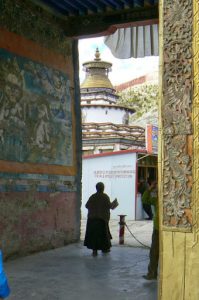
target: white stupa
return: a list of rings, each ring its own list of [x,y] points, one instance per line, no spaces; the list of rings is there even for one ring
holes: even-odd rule
[[[113,86],[108,77],[108,74],[111,70],[112,64],[101,60],[99,50],[96,49],[94,61],[84,62],[83,66],[86,76],[81,86],[81,102],[82,114],[83,154],[94,154],[106,152],[133,149],[143,149],[145,146],[145,131],[142,127],[129,125],[129,119],[132,114],[134,114],[135,110],[117,104],[118,96]]]

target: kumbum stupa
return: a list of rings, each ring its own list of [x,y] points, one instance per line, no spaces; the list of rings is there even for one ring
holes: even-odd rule
[[[83,69],[86,74],[85,78],[80,88],[81,96],[82,124],[83,155],[97,154],[107,152],[136,149],[145,149],[145,129],[138,126],[131,126],[129,121],[131,116],[135,113],[134,109],[125,107],[117,104],[119,97],[116,93],[116,91],[108,77],[108,75],[111,70],[112,63],[101,60],[99,51],[97,47],[95,54],[94,60],[83,63]]]

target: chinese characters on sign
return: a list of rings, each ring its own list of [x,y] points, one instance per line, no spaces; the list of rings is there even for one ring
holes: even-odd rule
[[[94,177],[97,178],[108,178],[119,179],[124,178],[122,179],[128,178],[132,178],[135,173],[135,170],[129,169],[128,168],[132,166],[127,166],[123,165],[121,166],[112,166],[112,169],[110,170],[106,169],[102,170],[103,169],[98,170],[94,170]]]

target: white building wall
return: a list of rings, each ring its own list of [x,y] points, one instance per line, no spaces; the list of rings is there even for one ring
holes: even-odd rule
[[[81,98],[81,104],[84,105],[90,104],[95,105],[105,105],[110,104],[108,101],[103,98],[99,99],[101,98],[90,99],[88,98],[85,100]]]
[[[85,95],[81,94],[81,104],[109,104],[111,103],[116,104],[117,98],[115,96],[100,94],[89,94]]]
[[[84,119],[84,123],[88,123],[92,122],[97,123],[103,123],[110,122],[116,124],[123,124],[123,119],[126,112],[125,110],[117,108],[117,110],[114,106],[112,107],[93,107],[87,108],[89,107],[83,107],[82,110],[82,114]]]
[[[105,185],[105,193],[107,193],[112,201],[116,198],[118,199],[119,205],[116,209],[111,211],[111,219],[119,219],[118,215],[121,214],[127,215],[126,218],[128,220],[135,220],[136,200],[136,153],[126,153],[124,154],[119,154],[103,156],[99,156],[92,158],[83,158],[82,167],[82,217],[85,218],[87,217],[87,210],[85,207],[86,202],[91,195],[96,192],[95,186],[97,182],[103,182]]]
[[[100,98],[96,99],[98,98],[92,99],[87,98],[85,99],[81,98],[81,105],[85,105],[89,104],[96,105],[105,105],[109,104],[114,105],[115,103],[115,102],[113,103],[114,100],[111,99],[107,100],[103,99],[105,98]],[[109,102],[110,100],[110,104]]]

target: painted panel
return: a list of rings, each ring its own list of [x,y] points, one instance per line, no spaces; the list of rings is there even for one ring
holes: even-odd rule
[[[0,167],[2,172],[49,174],[56,174],[72,176],[76,174],[75,140],[74,111],[73,103],[74,99],[73,77],[74,73],[72,59],[72,55],[65,56],[55,53],[50,49],[44,48],[38,44],[1,28],[0,31],[0,72],[1,76],[0,85],[0,99],[2,106],[0,110]],[[18,93],[16,106],[12,102],[17,99],[7,100],[9,89],[11,94],[13,89],[9,85],[11,84],[18,85]],[[13,135],[8,127],[12,127]]]
[[[1,101],[0,116],[0,160],[9,160],[23,162],[40,163],[44,163],[68,166],[72,164],[72,129],[71,102],[69,86],[69,81],[66,74],[54,69],[25,58],[20,57],[2,49],[0,51],[0,76],[2,84],[0,87],[0,97]]]

